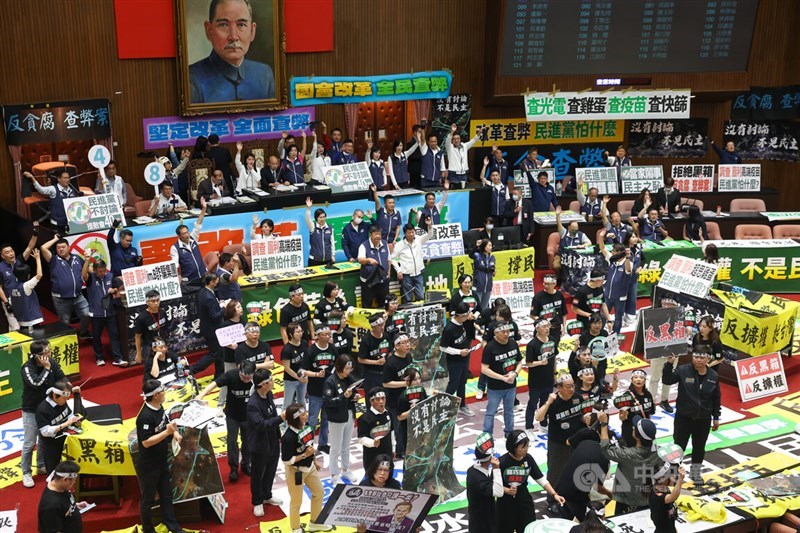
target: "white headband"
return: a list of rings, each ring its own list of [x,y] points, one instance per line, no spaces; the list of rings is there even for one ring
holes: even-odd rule
[[[298,419],[306,412],[305,409],[300,409],[293,414],[293,419]]]
[[[162,392],[165,390],[163,386],[164,385],[159,385],[159,387],[148,393],[142,393],[142,397],[147,398],[151,397],[160,392]]]
[[[299,294],[302,294],[304,291],[302,287],[300,288],[299,288],[289,292],[289,295],[292,296]]]
[[[47,476],[46,480],[48,483],[52,481],[57,474],[60,478],[70,479],[77,478],[79,473],[67,472],[59,472],[55,469]]]
[[[386,396],[384,392],[383,391],[379,391],[370,396],[370,400],[375,399],[385,398]]]
[[[669,472],[672,466],[670,462],[665,462],[661,468],[653,474],[652,478],[654,482],[655,481],[659,480],[665,477]]]
[[[64,397],[68,397],[71,395],[71,391],[65,391],[58,389],[54,387],[49,387],[46,392],[46,396],[54,393],[60,396]]]
[[[384,318],[380,317],[375,319],[374,320],[369,322],[372,327],[378,326],[384,323]]]

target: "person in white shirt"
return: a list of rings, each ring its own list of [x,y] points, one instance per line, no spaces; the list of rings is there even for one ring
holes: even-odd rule
[[[458,127],[456,124],[452,124],[450,133],[445,137],[444,146],[447,154],[448,164],[448,175],[450,183],[460,188],[465,188],[469,169],[468,158],[468,150],[480,139],[480,133],[477,133],[475,137],[466,143],[462,143],[460,134],[457,133]]]
[[[259,223],[258,215],[252,215],[253,225],[250,234],[251,240],[273,240],[276,238],[273,234],[274,228],[274,222],[268,218],[264,219]],[[261,232],[258,232],[259,228]]]
[[[400,188],[408,188],[410,183],[410,175],[408,169],[408,159],[419,147],[419,142],[414,142],[408,150],[403,150],[404,146],[403,141],[398,139],[393,142],[393,153],[387,159],[387,173],[391,176],[392,182],[396,184]]]
[[[24,171],[23,176],[31,181],[36,191],[50,199],[50,222],[60,233],[65,234],[68,232],[68,223],[63,202],[65,198],[71,198],[81,196],[84,194],[70,183],[71,177],[68,171],[64,170],[59,173],[57,180],[57,184],[52,186],[42,186],[30,172]]]
[[[187,205],[178,195],[174,194],[174,188],[172,182],[168,181],[164,181],[159,185],[160,193],[158,196],[153,198],[147,215],[151,217],[158,216],[163,216],[187,210]]]
[[[365,161],[368,161],[368,168],[374,184],[378,190],[399,190],[400,188],[395,180],[391,170],[391,165],[389,161],[382,161],[380,147],[375,145],[371,138],[366,139],[367,150],[365,156]]]
[[[311,161],[312,180],[321,185],[326,185],[326,181],[323,168],[331,166],[331,159],[325,152],[325,148],[324,144],[317,144],[317,138],[316,131],[312,132],[313,139],[312,148],[312,152],[309,157]]]
[[[418,237],[414,226],[407,223],[404,227],[404,239],[396,243],[391,257],[398,279],[401,283],[402,299],[404,303],[424,299],[424,287],[423,278],[424,264],[422,248],[433,234],[433,225],[429,226],[428,232]]]
[[[256,160],[252,153],[248,153],[245,158],[245,164],[243,165],[241,159],[241,154],[243,146],[242,142],[236,142],[237,152],[234,161],[238,174],[238,178],[236,186],[236,191],[237,195],[241,195],[243,189],[261,189],[261,179],[260,170],[255,167]]]
[[[104,184],[101,176],[98,176],[95,186],[95,193],[99,194],[108,193],[114,193],[117,197],[121,208],[127,204],[127,189],[122,177],[116,174],[116,164],[112,159],[104,170],[105,175],[108,183]]]

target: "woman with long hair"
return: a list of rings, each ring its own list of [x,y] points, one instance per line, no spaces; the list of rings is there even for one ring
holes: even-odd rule
[[[724,358],[722,352],[722,345],[720,341],[714,318],[709,315],[702,316],[698,323],[698,330],[692,340],[692,352],[697,351],[701,351],[704,353],[710,353],[711,357],[708,366],[712,367],[721,363]]]
[[[473,257],[474,289],[478,296],[478,309],[481,313],[488,308],[493,285],[493,279],[496,269],[495,258],[492,254],[493,245],[491,240],[482,240],[478,246],[478,250]]]
[[[621,440],[624,445],[630,447],[634,446],[632,418],[637,415],[648,418],[655,414],[655,403],[652,395],[646,386],[647,378],[647,373],[641,369],[635,369],[631,375],[631,384],[627,391],[614,398],[614,404],[620,409],[619,415],[622,422],[621,431]],[[627,404],[622,407],[623,403]]]
[[[352,483],[357,480],[356,475],[349,471],[350,461],[349,449],[352,438],[357,403],[361,397],[354,385],[355,380],[351,375],[354,368],[352,358],[347,355],[339,355],[334,364],[334,370],[324,383],[323,392],[323,405],[329,424],[330,462],[329,466],[333,483],[338,484],[343,477]]]
[[[693,205],[688,208],[687,222],[684,227],[684,238],[693,241],[698,241],[702,243],[709,239],[705,218],[699,208],[698,206]]]

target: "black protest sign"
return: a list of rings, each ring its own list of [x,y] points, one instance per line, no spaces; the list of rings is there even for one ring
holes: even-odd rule
[[[467,141],[469,134],[469,124],[471,113],[471,96],[468,94],[452,94],[446,98],[436,99],[432,102],[431,109],[431,131],[437,135],[440,147],[444,139],[451,131],[451,125],[456,124],[459,128],[455,131],[462,137],[462,141]]]
[[[105,98],[92,100],[14,105],[6,105],[2,107],[7,145],[45,144],[59,142],[110,138],[111,134],[109,101]]]
[[[453,468],[453,444],[454,434],[460,400],[457,396],[441,393],[414,404],[408,415],[407,451],[404,464],[404,475],[403,484],[406,489],[437,495],[441,501],[449,500],[465,490],[459,483]]]
[[[733,141],[735,145],[737,154],[744,160],[765,160],[800,161],[800,124],[795,122],[761,122],[739,121],[727,121],[725,124],[723,142]]]
[[[680,356],[688,353],[687,332],[685,324],[684,309],[680,307],[664,307],[660,308],[643,309],[639,316],[632,351],[636,353],[644,353],[645,359],[652,359],[671,355]]]
[[[423,384],[428,389],[432,388],[434,379],[446,380],[447,376],[445,356],[441,351],[439,346],[445,318],[445,311],[440,305],[430,305],[429,306],[413,307],[403,310],[404,317],[404,330],[410,339],[411,347],[411,356],[414,364],[419,367]]]
[[[629,121],[628,142],[628,154],[632,157],[668,157],[672,158],[683,157],[689,158],[696,157],[703,157],[707,151],[705,140],[708,130],[708,119],[674,119],[672,120],[637,120]]]

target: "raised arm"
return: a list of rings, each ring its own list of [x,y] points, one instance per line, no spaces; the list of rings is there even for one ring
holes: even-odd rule
[[[314,222],[311,215],[311,208],[313,204],[311,197],[310,196],[306,198],[305,220],[308,229],[312,232],[314,231]]]
[[[57,232],[56,235],[50,240],[46,242],[41,246],[40,250],[45,261],[49,263],[52,258],[52,253],[50,249],[61,237]]]
[[[33,226],[32,235],[25,249],[22,253],[23,260],[27,260],[31,255],[36,245],[39,232],[39,225],[38,221],[34,221]]]

